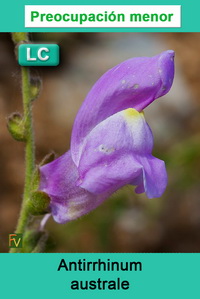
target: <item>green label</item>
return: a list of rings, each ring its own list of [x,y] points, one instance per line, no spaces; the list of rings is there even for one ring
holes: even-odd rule
[[[21,44],[18,48],[18,61],[21,66],[57,66],[59,63],[59,46],[56,44]]]

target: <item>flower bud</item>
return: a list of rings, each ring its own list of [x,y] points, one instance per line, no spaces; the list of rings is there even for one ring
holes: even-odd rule
[[[12,35],[13,42],[16,44],[22,41],[24,41],[28,40],[28,33],[24,32],[13,32]]]
[[[40,94],[41,88],[42,83],[40,77],[38,76],[34,77],[31,77],[30,88],[30,97],[32,101],[38,98]]]
[[[10,133],[14,139],[18,141],[22,141],[25,142],[26,140],[26,133],[24,121],[23,117],[18,113],[13,113],[8,117],[7,126]]]

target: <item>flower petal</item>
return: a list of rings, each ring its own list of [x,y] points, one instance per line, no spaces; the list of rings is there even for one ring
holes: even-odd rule
[[[94,209],[104,201],[111,193],[107,193],[99,195],[95,195],[75,185],[78,178],[78,174],[77,169],[71,158],[70,150],[67,153],[50,163],[45,165],[40,168],[41,177],[40,190],[47,193],[51,199],[50,205],[51,209],[52,215],[55,221],[59,223],[64,223],[75,219],[89,212]]]
[[[140,184],[136,183],[137,182],[132,182],[133,186],[138,184],[137,188],[135,190],[136,193],[141,193],[146,192],[148,198],[154,198],[159,197],[162,195],[166,188],[167,184],[167,174],[164,161],[160,160],[150,155],[146,157],[140,157],[140,162],[143,166],[142,173],[142,177],[140,180]]]
[[[174,52],[170,50],[164,52],[159,55],[152,57],[136,57],[123,62],[106,72],[94,85],[88,94],[76,117],[72,132],[71,147],[72,158],[75,164],[78,165],[80,157],[80,149],[83,145],[82,143],[87,134],[99,123],[113,114],[128,108],[134,108],[139,111],[141,111],[153,101],[157,98],[167,93],[171,87],[174,75]]]
[[[150,129],[144,118],[143,113],[131,108],[130,108],[112,115],[95,127],[85,139],[85,143],[82,150],[79,166],[78,165],[79,178],[76,184],[92,193],[99,194],[106,192],[113,192],[127,184],[139,185],[135,191],[142,192],[146,192],[148,197],[158,197],[163,193],[166,186],[167,180],[166,172],[164,162],[155,158],[151,155],[153,144],[153,137]]]

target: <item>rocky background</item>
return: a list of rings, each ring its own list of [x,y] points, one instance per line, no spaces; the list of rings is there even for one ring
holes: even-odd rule
[[[153,131],[155,139],[154,154],[161,159],[165,160],[169,178],[169,183],[166,191],[162,198],[148,200],[145,195],[135,195],[132,187],[128,186],[119,191],[97,209],[89,214],[75,221],[62,225],[55,223],[51,218],[46,227],[50,234],[47,252],[200,252],[200,74],[200,33],[194,33],[54,33],[33,33],[30,38],[35,42],[47,42],[58,43],[61,48],[61,62],[59,67],[39,68],[32,68],[32,77],[42,77],[43,85],[40,97],[34,104],[34,123],[36,143],[36,154],[38,162],[53,149],[59,156],[69,148],[72,125],[77,112],[88,91],[99,77],[109,68],[122,61],[134,56],[148,56],[155,55],[164,50],[173,49],[176,53],[176,73],[173,87],[169,94],[155,102],[145,110],[146,118]],[[20,208],[23,190],[24,172],[24,144],[11,139],[6,127],[6,117],[13,112],[22,110],[20,83],[20,69],[15,59],[13,44],[9,33],[0,33],[0,40],[0,252],[8,252],[8,234],[14,232]]]

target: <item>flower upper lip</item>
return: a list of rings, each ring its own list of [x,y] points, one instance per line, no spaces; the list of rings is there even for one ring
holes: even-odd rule
[[[159,59],[158,60],[158,68],[161,82],[161,86],[160,89],[156,95],[156,99],[157,98],[166,94],[170,89],[171,88],[174,76],[174,60],[175,52],[172,50],[168,50],[164,52],[163,52]]]
[[[174,75],[174,62],[173,64],[174,51],[169,50],[152,57],[139,57],[129,59],[109,70],[96,82],[86,97],[78,113],[73,126],[71,142],[72,158],[75,164],[78,166],[80,158],[80,153],[83,146],[84,139],[92,129],[102,121],[113,114],[128,108],[134,108],[139,111],[141,111],[153,101],[157,98],[167,93],[171,87]]]

